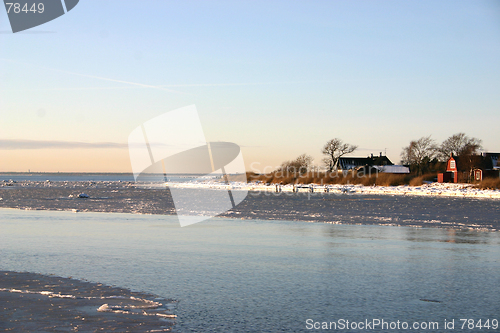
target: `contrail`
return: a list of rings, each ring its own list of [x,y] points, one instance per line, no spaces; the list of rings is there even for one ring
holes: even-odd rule
[[[141,87],[145,88],[149,88],[161,90],[177,94],[188,94],[183,92],[166,88],[162,86],[157,86],[128,81],[114,79],[91,75],[84,74],[63,70],[42,66],[38,66],[30,63],[26,63],[10,59],[0,58],[0,60],[12,62],[24,65],[28,65],[52,71],[60,72],[66,74],[73,75],[107,81],[127,84]]]
[[[163,85],[160,87],[210,87],[215,86],[213,87],[220,86],[239,86],[260,85],[264,85],[285,84],[310,83],[312,82],[308,82],[304,81],[305,82],[297,81],[292,81],[288,82],[261,82],[227,83],[216,83],[194,84],[177,84]]]
[[[162,90],[178,94],[186,94],[186,93],[175,90],[169,89],[162,86],[156,86],[133,82],[114,79],[84,74],[78,73],[62,70],[44,67],[43,68],[67,74],[85,77],[97,79],[106,81],[122,83],[132,85],[148,88],[150,88]]]

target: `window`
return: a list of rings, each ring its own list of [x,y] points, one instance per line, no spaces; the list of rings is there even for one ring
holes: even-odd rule
[[[455,169],[455,160],[451,160],[450,163],[450,169]]]

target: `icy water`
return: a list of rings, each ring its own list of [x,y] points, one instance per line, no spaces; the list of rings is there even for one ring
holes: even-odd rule
[[[267,220],[280,220],[348,224],[408,226],[500,231],[500,203],[499,199],[427,196],[327,193],[322,192],[308,193],[276,193],[269,191],[249,191],[247,196],[239,205],[222,215],[229,218]],[[108,212],[154,214],[175,214],[175,209],[169,190],[164,187],[138,185],[127,181],[109,181],[113,176],[105,175],[107,180],[77,181],[68,176],[69,181],[44,181],[24,180],[0,182],[0,208],[59,210],[87,212]],[[83,192],[91,198],[83,200],[78,196]],[[44,174],[40,179],[51,178],[49,174]],[[98,175],[92,174],[92,179],[98,179]],[[201,207],[206,204],[202,196]],[[238,190],[232,190],[233,195],[238,194]],[[210,196],[210,189],[205,195]]]
[[[95,173],[0,173],[0,181],[5,181],[12,180],[17,182],[28,181],[38,182],[47,180],[56,182],[60,181],[67,182],[87,182],[85,181],[102,182],[104,181],[109,182],[134,182],[134,176],[129,173],[101,173],[103,174]],[[187,178],[196,178],[204,175],[182,174],[168,176],[168,180],[173,181],[184,180]],[[154,181],[159,179],[163,179],[163,175],[156,175],[153,174],[149,175],[143,175],[141,179],[145,181],[149,180]]]
[[[97,173],[0,173],[0,180],[12,180],[17,182],[22,181],[63,181],[67,182],[76,181],[134,181],[133,175],[128,173],[105,173],[101,174]]]
[[[29,211],[2,209],[0,213],[0,270],[27,271],[86,279],[152,293],[179,301],[175,312],[178,316],[175,331],[183,332],[309,332],[312,324],[324,322],[375,322],[418,324],[429,329],[412,331],[443,332],[445,324],[454,321],[455,331],[500,331],[491,324],[500,317],[500,233],[475,231],[366,225],[345,225],[284,221],[244,220],[219,218],[180,229],[175,216]],[[489,321],[490,328],[461,329],[461,319]],[[351,332],[378,331],[395,331],[372,326],[364,329],[343,330]],[[431,330],[429,322],[439,324]]]

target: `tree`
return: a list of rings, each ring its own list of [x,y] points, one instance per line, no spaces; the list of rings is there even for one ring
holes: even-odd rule
[[[427,136],[410,142],[409,146],[403,148],[401,155],[402,158],[401,163],[405,165],[409,165],[413,169],[417,169],[417,175],[422,174],[427,168],[428,163],[437,155],[437,147],[434,140],[429,136]]]
[[[477,155],[478,150],[482,148],[481,140],[476,138],[470,138],[464,133],[458,133],[453,135],[444,141],[439,148],[439,158],[443,161],[447,161],[451,154],[459,157],[464,156]]]
[[[453,135],[444,141],[439,148],[439,158],[443,161],[447,161],[451,154],[458,157],[457,168],[463,172],[463,180],[467,179],[470,181],[472,178],[473,169],[480,167],[482,160],[478,153],[478,152],[482,147],[480,139],[469,137],[464,133],[461,132]]]
[[[328,141],[323,148],[322,153],[328,156],[323,160],[327,167],[330,172],[334,170],[338,169],[338,162],[340,158],[344,155],[354,152],[359,146],[352,145],[345,143],[339,138],[335,138]]]
[[[302,174],[308,172],[310,169],[312,164],[313,158],[310,156],[306,154],[302,154],[294,160],[290,161],[283,162],[278,170],[284,172],[291,173],[295,174],[296,173]]]

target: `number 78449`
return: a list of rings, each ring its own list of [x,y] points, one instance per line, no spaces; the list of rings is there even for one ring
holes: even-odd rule
[[[27,13],[43,13],[44,11],[44,4],[42,3],[37,3],[39,4],[33,3],[32,5],[29,9],[27,4],[26,2],[22,8],[20,3],[6,3],[7,9],[7,13],[10,13],[11,10],[15,13],[17,14],[22,12]]]

